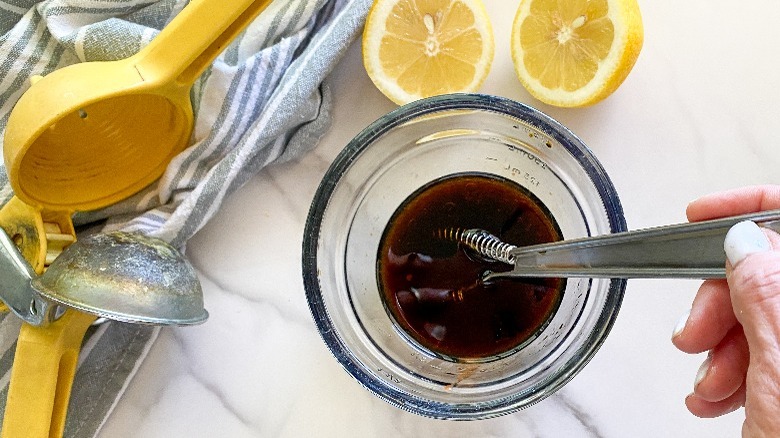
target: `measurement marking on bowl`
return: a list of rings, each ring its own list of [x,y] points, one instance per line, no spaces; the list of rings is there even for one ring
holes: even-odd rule
[[[391,373],[387,371],[382,368],[378,368],[377,371],[383,375],[383,376],[389,380],[394,383],[400,383],[400,379]]]
[[[535,155],[519,147],[512,145],[507,145],[508,149],[512,151],[517,152],[523,155],[535,164],[541,167],[546,170],[548,165],[541,159]]]
[[[506,165],[504,170],[508,171],[515,177],[520,176],[531,186],[536,187],[540,187],[540,181],[537,177],[530,173],[516,167],[510,165]]]

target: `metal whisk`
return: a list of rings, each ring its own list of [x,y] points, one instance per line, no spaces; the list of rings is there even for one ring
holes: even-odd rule
[[[502,241],[497,237],[482,229],[472,229],[448,228],[446,229],[437,230],[437,237],[443,239],[459,242],[477,253],[481,256],[492,261],[497,261],[512,265],[514,264],[514,256],[510,253],[517,248],[516,246]]]
[[[700,222],[677,224],[632,231],[519,247],[504,242],[486,231],[478,229],[450,229],[439,232],[441,237],[458,242],[487,258],[514,265],[512,271],[490,272],[482,279],[488,281],[502,278],[535,277],[637,278],[725,278],[726,257],[724,250],[724,239],[730,228],[741,221],[750,221],[780,233],[780,209]]]

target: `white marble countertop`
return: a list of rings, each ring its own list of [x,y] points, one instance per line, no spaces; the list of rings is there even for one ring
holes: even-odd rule
[[[738,437],[744,414],[743,410],[715,419],[697,419],[687,412],[682,400],[692,389],[694,375],[704,357],[682,354],[669,341],[676,319],[688,309],[699,282],[676,280],[630,280],[618,320],[603,347],[577,377],[553,397],[518,413],[484,421],[456,422],[427,419],[399,410],[374,397],[343,371],[320,339],[305,301],[300,265],[303,228],[309,205],[322,175],[341,148],[367,124],[396,107],[371,84],[363,68],[357,41],[330,77],[334,101],[333,126],[315,150],[297,161],[267,168],[231,197],[219,214],[188,243],[187,254],[200,273],[211,318],[203,326],[164,330],[100,434],[105,437],[187,436],[192,437],[422,437],[426,436],[557,437]],[[516,79],[509,54],[509,32],[516,2],[485,0],[494,28],[497,50],[491,73],[481,91],[507,97],[532,105],[556,118],[586,142],[605,167],[619,192],[630,229],[683,221],[686,203],[705,193],[745,185],[777,182],[780,163],[780,37],[775,28],[780,19],[780,4],[774,0],[754,0],[749,2],[640,0],[645,28],[645,46],[631,75],[613,96],[590,109],[553,109],[531,98]]]

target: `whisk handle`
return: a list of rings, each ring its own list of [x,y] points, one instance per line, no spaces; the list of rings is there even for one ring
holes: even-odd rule
[[[515,268],[510,272],[490,274],[487,279],[503,277],[575,277],[608,278],[724,278],[726,258],[723,245],[726,234],[731,227],[740,221],[751,220],[760,226],[780,232],[780,210],[763,212],[700,222],[671,225],[640,230],[539,245],[517,248],[511,251]]]

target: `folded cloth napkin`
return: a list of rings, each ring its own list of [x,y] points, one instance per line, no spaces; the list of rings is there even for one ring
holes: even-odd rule
[[[196,117],[190,147],[174,158],[161,179],[131,198],[101,210],[77,213],[73,219],[78,228],[97,224],[104,229],[134,231],[161,238],[179,248],[217,212],[225,198],[265,165],[296,157],[314,146],[328,126],[330,97],[326,76],[357,34],[370,7],[370,0],[276,0],[229,46],[195,84],[191,93]],[[122,59],[134,53],[149,42],[188,2],[184,0],[0,0],[0,127],[3,131],[11,109],[28,86],[31,75],[42,75],[77,62]],[[72,393],[65,433],[69,437],[95,436],[158,335],[159,328],[112,322],[90,328],[83,346]],[[0,315],[0,417],[3,412],[20,321],[14,315]],[[6,203],[12,195],[4,166],[0,168],[0,204]]]

